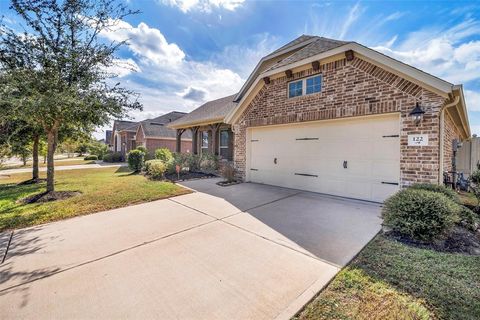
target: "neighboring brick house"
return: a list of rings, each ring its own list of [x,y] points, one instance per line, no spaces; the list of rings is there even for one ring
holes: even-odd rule
[[[139,122],[135,122],[118,120],[114,121],[114,124],[111,135],[111,150],[115,152],[120,152],[125,159],[128,152],[140,146],[146,147],[149,154],[153,155],[156,149],[161,148],[167,148],[174,152],[176,148],[176,131],[165,126],[173,121],[177,120],[186,114],[182,112],[174,111],[153,119],[147,119]],[[191,143],[192,139],[186,134],[181,141],[182,148],[188,153],[191,148]]]
[[[186,115],[184,114],[186,113],[174,111],[156,118],[154,119],[148,119],[140,122],[137,128],[136,135],[136,146],[144,146],[150,155],[153,155],[156,149],[163,148],[168,148],[174,153],[176,149],[176,131],[167,127],[168,124]],[[184,152],[191,152],[192,146],[192,138],[190,133],[186,131],[181,140],[181,150]]]
[[[115,120],[112,130],[111,139],[110,146],[111,144],[111,151],[117,152],[121,153],[124,157],[130,150],[135,148],[135,136],[136,128],[138,125],[136,122],[119,120]]]
[[[188,128],[195,133],[193,141],[220,140],[217,128],[232,129],[223,144],[232,146],[233,160],[239,176],[244,180],[373,201],[382,201],[400,187],[416,182],[442,183],[443,173],[454,169],[454,141],[468,139],[470,132],[462,86],[449,83],[354,42],[346,42],[312,36],[302,36],[263,58],[237,94],[207,103],[169,126],[178,130],[178,136]],[[212,103],[220,112],[207,107]],[[214,152],[220,152],[215,142]],[[194,152],[202,152],[194,147]]]

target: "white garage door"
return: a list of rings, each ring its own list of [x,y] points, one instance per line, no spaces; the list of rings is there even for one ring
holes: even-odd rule
[[[250,181],[359,199],[381,202],[398,189],[400,167],[399,114],[384,116],[358,118],[288,125],[252,128],[249,135],[249,155],[248,168]]]

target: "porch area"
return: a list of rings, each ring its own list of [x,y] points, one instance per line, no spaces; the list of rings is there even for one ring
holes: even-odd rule
[[[181,128],[176,129],[176,153],[186,152],[181,148],[182,135],[188,130],[190,130],[192,134],[192,154],[201,154],[206,152],[216,155],[220,160],[233,161],[233,133],[231,129],[231,126],[222,122],[215,123],[206,125]]]

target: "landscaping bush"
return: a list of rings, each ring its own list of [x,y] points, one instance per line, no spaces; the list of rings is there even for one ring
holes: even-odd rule
[[[163,179],[166,170],[166,166],[164,162],[160,160],[149,160],[145,162],[145,171],[146,175],[150,177],[152,179],[158,180],[159,179]]]
[[[191,172],[199,171],[199,157],[200,156],[189,153],[176,153],[173,155],[174,159],[171,165],[168,166],[168,172],[171,173],[175,172],[175,166],[178,165],[181,167],[181,170],[187,170]]]
[[[104,154],[103,161],[106,162],[121,162],[123,161],[123,157],[121,153],[119,152],[110,152],[105,155]]]
[[[143,154],[147,154],[148,152],[146,148],[147,147],[142,146],[138,146],[137,148],[136,146],[136,150],[140,150],[141,151],[145,153]]]
[[[459,216],[460,224],[470,231],[475,231],[478,229],[480,222],[479,216],[476,213],[464,206],[461,206],[461,208],[459,211]]]
[[[430,191],[443,194],[452,200],[457,203],[461,203],[457,193],[454,190],[443,185],[432,184],[428,183],[417,183],[419,184],[414,184],[409,187],[411,189],[417,189]]]
[[[382,213],[384,221],[384,225],[389,227],[396,232],[411,239],[423,241],[431,241],[444,233],[451,228],[458,219],[459,211],[461,207],[442,193],[429,191],[420,189],[408,188],[398,192],[386,200]]]
[[[84,157],[84,160],[98,160],[98,157],[95,155],[91,155]]]
[[[203,152],[200,158],[199,168],[200,166],[200,171],[204,172],[209,173],[215,172],[218,168],[218,157],[213,154],[208,152]]]
[[[145,153],[143,151],[137,150],[133,150],[128,153],[128,162],[129,168],[135,172],[139,172],[143,168],[144,162]]]
[[[170,164],[174,159],[172,152],[167,148],[160,148],[155,150],[155,159],[163,161],[166,165]]]
[[[232,182],[236,181],[235,177],[236,171],[232,163],[225,163],[222,167],[220,172],[222,177],[224,178],[226,182]]]

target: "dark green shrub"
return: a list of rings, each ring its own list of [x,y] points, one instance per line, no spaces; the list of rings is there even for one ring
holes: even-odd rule
[[[464,206],[461,206],[461,208],[459,211],[459,216],[460,224],[466,228],[472,231],[476,231],[477,230],[480,223],[480,219],[479,217],[476,213]]]
[[[155,150],[155,159],[163,161],[166,165],[167,165],[173,161],[174,159],[172,152],[167,148],[160,148]]]
[[[428,183],[417,183],[419,184],[414,184],[409,187],[409,188],[413,189],[417,189],[430,191],[443,194],[452,200],[457,203],[461,203],[457,193],[454,190],[443,185],[432,184]]]
[[[145,162],[145,171],[146,175],[155,180],[163,179],[166,170],[166,166],[164,162],[160,160],[149,160]]]
[[[143,167],[144,163],[144,159],[145,153],[139,150],[133,150],[128,153],[128,162],[129,168],[135,172],[140,172]]]
[[[458,218],[458,213],[460,209],[459,205],[441,193],[418,189],[408,188],[398,192],[385,201],[384,207],[382,211],[382,215],[384,220],[384,225],[389,227],[396,232],[411,239],[425,241],[430,241],[438,237],[451,228]]]
[[[98,157],[95,155],[91,155],[84,157],[84,160],[98,160]]]
[[[119,152],[110,152],[105,155],[104,154],[103,161],[106,162],[121,162],[123,161],[123,157],[121,153]]]

